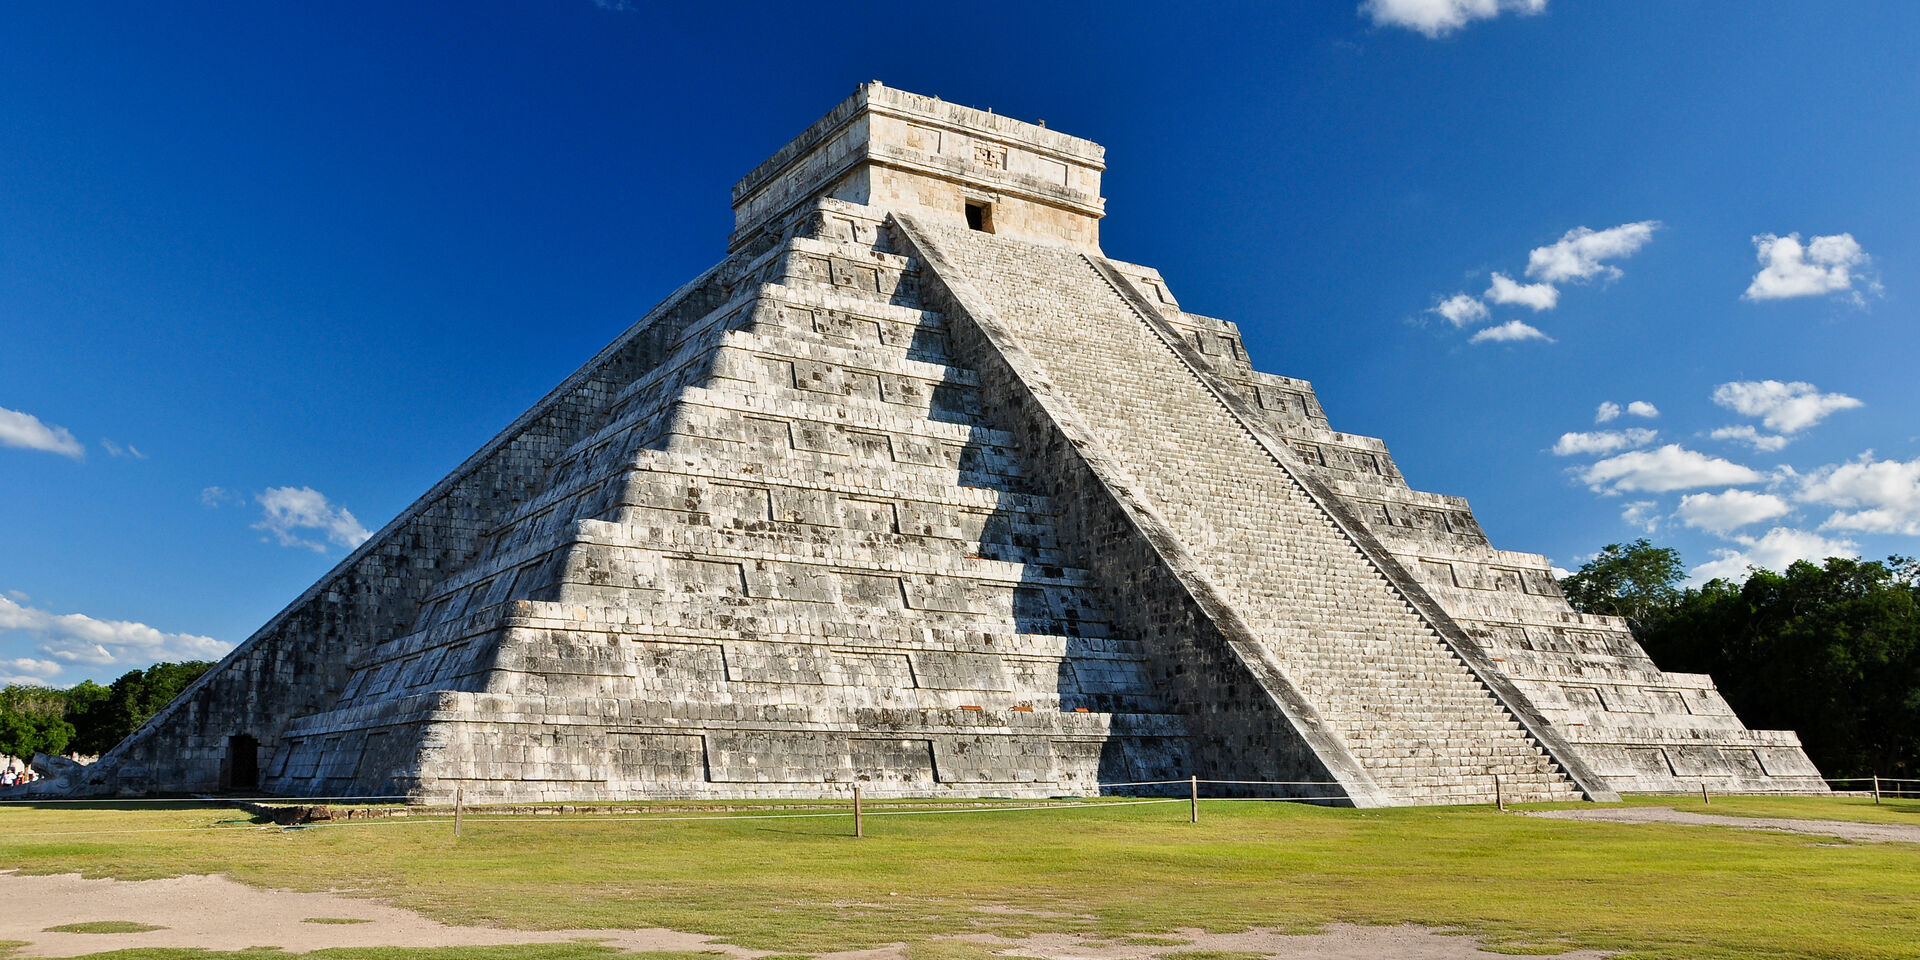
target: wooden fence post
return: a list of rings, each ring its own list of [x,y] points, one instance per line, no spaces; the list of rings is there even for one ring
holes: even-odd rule
[[[1708,786],[1704,779],[1701,783],[1701,793],[1704,805],[1710,804],[1710,800],[1708,792]]]
[[[1494,789],[1497,809],[1504,813],[1506,809],[1504,802],[1501,777],[1496,773],[1494,776]]]
[[[456,792],[454,818],[454,834],[457,838],[461,834],[464,802],[464,795],[463,786],[456,785]]]
[[[1874,800],[1876,805],[1881,804],[1881,793],[1880,780],[1876,773],[1872,779]]]
[[[856,838],[864,837],[863,824],[863,801],[861,787],[856,784],[853,788],[854,834]]]
[[[1198,824],[1198,783],[1197,774],[1190,777],[1190,822]]]

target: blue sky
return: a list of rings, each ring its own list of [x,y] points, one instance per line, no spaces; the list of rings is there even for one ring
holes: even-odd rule
[[[1920,402],[1913,300],[1920,287],[1920,6],[1907,2],[1426,0],[1149,7],[1024,4],[1016,20],[971,4],[700,7],[580,3],[12,5],[0,14],[0,679],[70,683],[173,657],[212,656],[237,643],[658,299],[724,255],[730,183],[867,79],[1032,120],[1108,145],[1106,252],[1161,268],[1187,309],[1237,321],[1260,368],[1314,381],[1337,429],[1384,437],[1415,486],[1470,497],[1496,544],[1574,565],[1607,543],[1644,535],[1678,548],[1701,576],[1831,553],[1920,553]]]

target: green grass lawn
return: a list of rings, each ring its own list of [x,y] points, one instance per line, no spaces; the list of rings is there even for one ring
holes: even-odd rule
[[[118,934],[148,932],[165,929],[165,927],[130,921],[105,920],[59,925],[45,928],[45,932],[53,932],[95,934]]]
[[[140,809],[0,808],[0,863],[23,870],[134,878],[222,872],[246,883],[380,897],[441,920],[540,929],[661,926],[712,935],[749,947],[804,954],[969,933],[1085,932],[1115,937],[1150,937],[1179,928],[1312,927],[1326,922],[1415,923],[1469,930],[1511,947],[1587,947],[1628,950],[1645,957],[1920,957],[1920,847],[1907,844],[1839,844],[1816,837],[1710,828],[1564,821],[1501,814],[1485,807],[1348,810],[1291,804],[1203,801],[1201,824],[1188,824],[1185,804],[869,817],[864,840],[851,838],[849,818],[564,821],[549,817],[497,818],[475,810],[457,839],[445,820],[423,818],[285,830],[248,825],[231,809],[179,806]],[[1635,800],[1715,813],[1920,822],[1920,802],[1827,799],[1673,798]]]

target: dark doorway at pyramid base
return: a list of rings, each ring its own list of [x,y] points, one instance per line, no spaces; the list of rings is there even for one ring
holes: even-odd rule
[[[259,784],[259,743],[255,737],[245,734],[229,736],[223,787],[229,790],[256,790]]]

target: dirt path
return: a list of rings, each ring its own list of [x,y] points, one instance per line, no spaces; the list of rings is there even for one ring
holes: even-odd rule
[[[1526,812],[1529,816],[1624,823],[1662,823],[1701,826],[1716,826],[1817,835],[1869,842],[1920,842],[1920,825],[1866,823],[1834,820],[1742,817],[1691,812],[1662,807],[1630,807],[1626,808],[1577,809]]]
[[[75,874],[43,876],[2,873],[0,881],[0,940],[28,941],[18,957],[61,957],[136,947],[194,947],[212,950],[238,950],[253,946],[275,946],[298,952],[337,947],[439,947],[539,943],[592,938],[632,950],[715,950],[746,959],[760,953],[714,943],[709,938],[665,929],[530,931],[444,925],[409,911],[367,900],[323,893],[306,893],[250,887],[221,876],[206,875],[142,881],[84,879]],[[48,927],[96,921],[131,921],[165,928],[140,934],[45,933]]]
[[[592,940],[632,951],[709,950],[744,960],[768,954],[712,941],[710,937],[664,929],[527,931],[440,924],[407,910],[342,895],[253,888],[217,875],[138,881],[84,879],[76,875],[28,875],[0,872],[0,941],[26,941],[17,957],[67,957],[120,949],[168,947],[238,950],[256,946],[278,947],[296,953],[335,947],[441,947],[520,944]],[[1282,960],[1491,960],[1502,955],[1481,951],[1475,938],[1445,934],[1428,928],[1335,925],[1318,934],[1292,935],[1257,929],[1228,935],[1186,930],[1137,942],[1075,935],[1049,934],[1018,940],[975,935],[954,938],[985,944],[999,952],[1049,960],[1147,960],[1183,951],[1244,951]],[[145,932],[106,934],[46,932],[48,927],[100,921],[129,921],[163,928]],[[905,948],[896,945],[877,949],[825,954],[819,960],[905,960]],[[1606,954],[1579,952],[1558,955],[1565,960],[1601,960]]]

